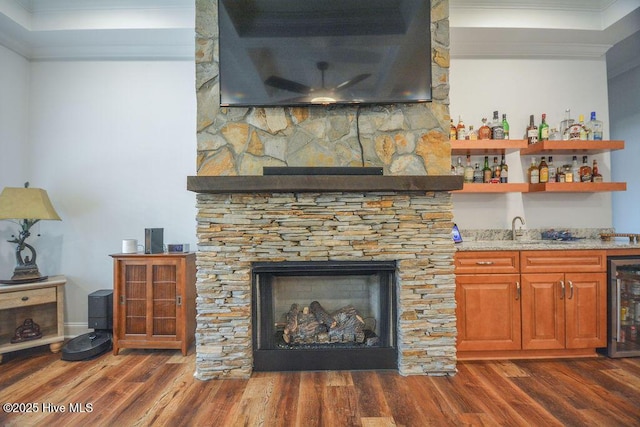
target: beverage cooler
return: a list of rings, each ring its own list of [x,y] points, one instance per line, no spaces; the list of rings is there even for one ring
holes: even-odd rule
[[[607,355],[614,358],[640,356],[640,257],[608,257],[608,340]]]

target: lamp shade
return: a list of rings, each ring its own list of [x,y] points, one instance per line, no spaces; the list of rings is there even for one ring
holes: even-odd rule
[[[48,220],[61,220],[51,203],[46,191],[38,188],[27,188],[5,187],[0,195],[0,219],[25,219]]]

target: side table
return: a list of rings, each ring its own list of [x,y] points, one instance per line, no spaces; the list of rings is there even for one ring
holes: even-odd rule
[[[0,364],[2,360],[2,355],[6,353],[49,344],[51,352],[56,353],[60,351],[64,343],[64,287],[67,279],[63,276],[51,276],[45,281],[33,283],[12,285],[0,285]],[[40,326],[41,338],[14,343],[10,343],[14,337],[16,329],[22,325],[26,319],[31,319]]]

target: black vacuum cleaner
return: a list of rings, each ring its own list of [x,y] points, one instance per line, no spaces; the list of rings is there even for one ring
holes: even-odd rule
[[[71,361],[78,361],[92,358],[108,351],[112,349],[113,309],[113,290],[98,290],[88,295],[88,324],[89,328],[94,328],[93,332],[86,333],[70,340],[66,343],[62,349],[62,360]]]

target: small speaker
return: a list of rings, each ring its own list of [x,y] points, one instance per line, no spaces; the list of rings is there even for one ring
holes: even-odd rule
[[[88,295],[88,327],[95,329],[113,329],[113,290],[98,290]]]
[[[151,254],[162,253],[164,252],[163,235],[163,228],[145,228],[145,254]]]

